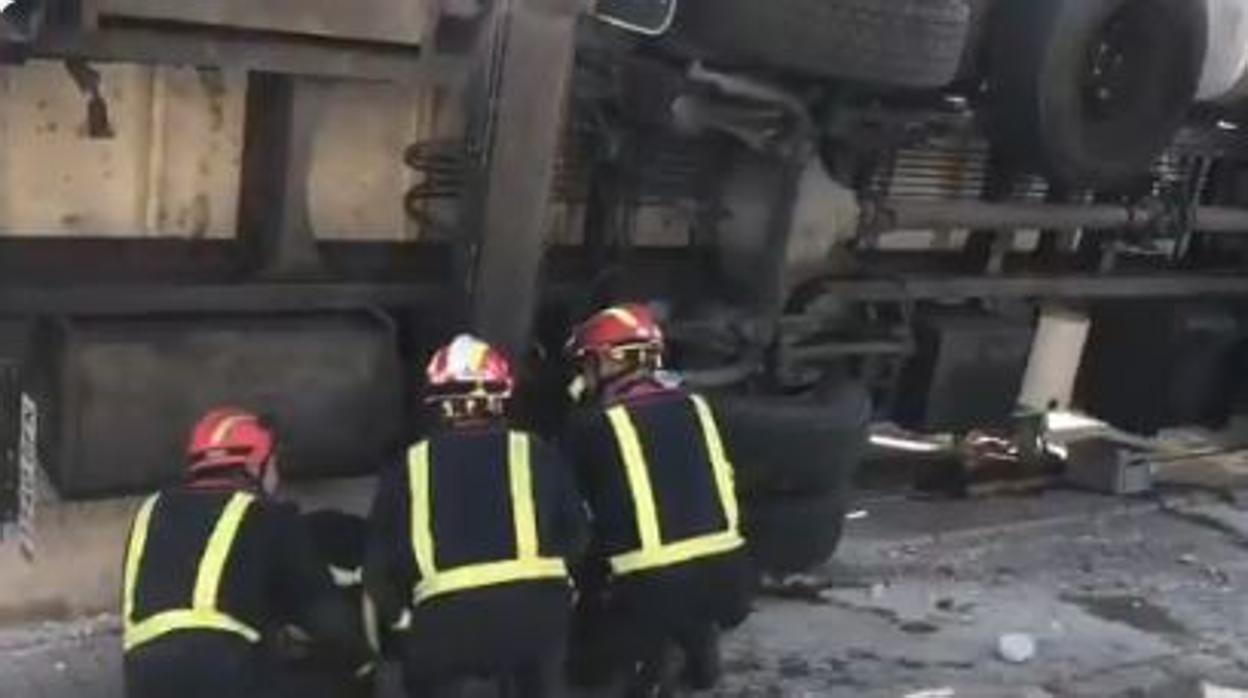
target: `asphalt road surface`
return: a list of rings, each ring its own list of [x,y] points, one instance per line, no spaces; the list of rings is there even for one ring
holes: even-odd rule
[[[1208,496],[1167,500],[1124,500],[1060,491],[1038,497],[970,502],[915,502],[890,497],[863,503],[837,561],[823,573],[833,586],[823,592],[764,598],[749,623],[726,641],[727,677],[715,696],[833,696],[918,698],[1197,697],[1199,681],[1248,688],[1248,514]],[[0,631],[0,696],[11,698],[111,698],[121,696],[116,619],[103,617],[65,624]],[[1034,640],[1035,656],[1020,665],[1003,661],[996,652],[1000,636],[1022,633]]]

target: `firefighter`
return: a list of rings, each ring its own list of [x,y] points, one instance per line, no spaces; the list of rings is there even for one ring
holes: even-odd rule
[[[588,562],[577,576],[582,595],[577,614],[577,648],[600,648],[615,640],[614,651],[627,672],[632,695],[658,695],[666,690],[667,660],[673,647],[684,651],[684,682],[698,691],[713,687],[719,677],[719,633],[742,622],[749,611],[751,573],[740,530],[733,471],[710,406],[704,398],[683,389],[663,370],[664,334],[647,306],[632,304],[602,310],[576,329],[568,345],[588,405],[572,414],[564,439],[566,452],[574,461],[594,522]],[[604,679],[602,666],[590,668],[573,661],[574,674],[586,683]]]
[[[153,495],[142,503],[132,525],[124,561],[123,632],[127,694],[130,698],[265,697],[283,694],[277,663],[266,649],[281,626],[294,623],[328,646],[330,654],[355,667],[367,663],[367,652],[341,629],[349,626],[350,610],[334,595],[332,582],[294,506],[274,501],[279,482],[275,431],[266,421],[241,409],[225,408],[208,412],[194,428],[187,451],[188,465],[185,483]]]
[[[371,516],[369,544],[365,562],[365,584],[381,623],[397,629],[393,638],[410,698],[427,696],[472,676],[510,685],[518,695],[545,698],[562,695],[563,652],[572,600],[567,560],[576,555],[586,536],[585,512],[570,473],[556,450],[536,437],[508,426],[507,409],[515,384],[506,358],[479,339],[463,334],[433,356],[427,368],[428,404],[436,410],[438,424],[431,436],[411,447],[397,465],[382,475]]]
[[[337,594],[352,611],[351,626],[347,629],[356,639],[358,644],[365,645],[377,656],[382,652],[382,637],[375,621],[375,614],[371,601],[364,592],[362,569],[367,537],[367,525],[365,517],[327,509],[307,513],[304,518],[312,540],[329,572]],[[336,698],[371,697],[375,692],[376,663],[362,665],[354,672],[343,672],[340,667],[326,661],[300,627],[288,628],[290,645],[286,648],[290,679],[288,685],[300,695],[330,695]]]

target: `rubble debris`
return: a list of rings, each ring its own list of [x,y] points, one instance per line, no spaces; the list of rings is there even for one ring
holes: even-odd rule
[[[1114,439],[1098,437],[1069,444],[1065,476],[1067,481],[1074,486],[1110,495],[1136,495],[1151,491],[1153,487],[1153,473],[1155,466],[1146,453],[1125,446]]]
[[[856,661],[880,661],[881,657],[877,652],[872,649],[859,647],[851,647],[847,653],[848,659]]]
[[[995,434],[984,431],[973,431],[960,441],[953,457],[932,462],[916,474],[915,486],[918,491],[929,496],[942,496],[954,498],[983,498],[1038,494],[1059,481],[1060,460],[1049,457],[1032,458],[1030,452],[1024,453],[1008,434]]]
[[[807,574],[796,574],[781,576],[764,574],[760,581],[759,592],[764,595],[782,599],[802,601],[819,604],[827,603],[827,594],[831,589],[833,585],[831,580],[824,577]]]
[[[886,583],[878,582],[871,585],[868,592],[869,598],[873,601],[878,601],[884,598],[888,588]]]
[[[920,635],[933,634],[940,631],[940,627],[932,623],[922,620],[902,621],[897,627],[904,632],[911,634],[918,634]]]
[[[1210,565],[1206,565],[1203,570],[1204,573],[1213,584],[1218,587],[1226,587],[1230,585],[1231,580],[1229,574],[1223,570],[1215,566]]]
[[[787,655],[780,658],[778,669],[781,676],[787,678],[798,678],[811,676],[812,668],[809,662],[803,657],[791,655]]]
[[[997,651],[999,657],[1004,661],[1015,664],[1024,664],[1033,659],[1036,653],[1036,643],[1033,637],[1024,633],[1011,633],[999,637]]]
[[[1237,689],[1219,686],[1205,682],[1201,683],[1201,691],[1200,698],[1248,698],[1248,690]]]

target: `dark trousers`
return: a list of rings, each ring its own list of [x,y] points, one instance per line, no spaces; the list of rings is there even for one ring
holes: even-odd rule
[[[736,553],[614,579],[582,579],[582,593],[573,624],[571,673],[576,683],[587,686],[608,684],[623,677],[639,688],[633,694],[651,695],[640,687],[650,687],[668,680],[674,651],[684,656],[684,681],[696,689],[711,688],[718,674],[718,649],[720,632],[737,626],[748,616],[755,581],[752,567],[744,554]]]
[[[260,698],[272,695],[266,688],[274,683],[274,678],[259,649],[236,637],[220,633],[188,631],[169,635],[136,648],[126,655],[124,665],[127,698]]]
[[[628,677],[630,696],[650,696],[656,688],[679,681],[694,690],[710,690],[717,682],[720,671],[720,627],[715,621],[704,620],[700,622],[693,622],[683,627],[664,629],[654,629],[641,637],[630,659],[634,662],[632,672]],[[675,672],[673,652],[678,652],[682,661],[679,677]]]
[[[262,645],[253,645],[232,635],[205,631],[190,631],[172,634],[135,649],[126,655],[124,665],[127,698],[365,698],[371,695],[369,682],[356,679],[350,669],[330,661],[291,662]]]
[[[562,667],[570,607],[570,590],[565,583],[540,582],[518,584],[463,592],[432,600],[414,610],[410,630],[396,639],[403,668],[405,686],[410,698],[439,696],[471,678],[497,681],[505,689],[503,695],[515,695],[525,698],[557,698],[563,695]]]
[[[293,698],[373,698],[374,689],[372,676],[357,677],[354,672],[342,666],[336,666],[323,660],[318,662],[318,656],[308,660],[285,664],[279,671],[269,678],[272,695]]]
[[[562,653],[553,653],[546,657],[488,676],[482,675],[476,678],[495,682],[498,686],[500,696],[515,698],[562,698],[564,694],[563,667]],[[464,676],[448,677],[424,676],[415,671],[406,671],[404,683],[408,698],[443,698],[456,695],[455,691],[468,679]]]

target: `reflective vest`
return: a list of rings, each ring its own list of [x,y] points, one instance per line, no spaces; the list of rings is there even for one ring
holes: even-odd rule
[[[220,611],[218,607],[219,592],[226,565],[243,519],[254,499],[253,495],[239,492],[233,495],[223,509],[208,539],[200,559],[190,608],[161,611],[142,619],[136,618],[136,592],[153,513],[159,503],[160,495],[154,495],[146,500],[137,513],[129,540],[124,574],[123,619],[123,644],[126,652],[175,631],[204,630],[235,634],[254,644],[262,638],[260,632]]]
[[[726,525],[722,530],[690,538],[670,540],[663,536],[650,476],[650,466],[647,462],[637,430],[626,406],[618,405],[606,411],[620,455],[632,499],[640,548],[610,557],[610,565],[615,574],[624,575],[676,565],[697,559],[735,551],[744,545],[739,526],[739,514],[732,467],[726,455],[715,419],[704,398],[695,395],[690,397],[694,405]]]
[[[568,572],[563,559],[540,556],[538,531],[528,435],[510,432],[508,436],[508,470],[516,554],[514,558],[470,564],[447,569],[440,569],[436,562],[436,549],[430,517],[431,509],[430,445],[428,441],[420,442],[409,451],[408,460],[411,507],[411,537],[416,566],[421,576],[412,595],[416,605],[441,595],[509,583],[547,579],[566,579]]]

